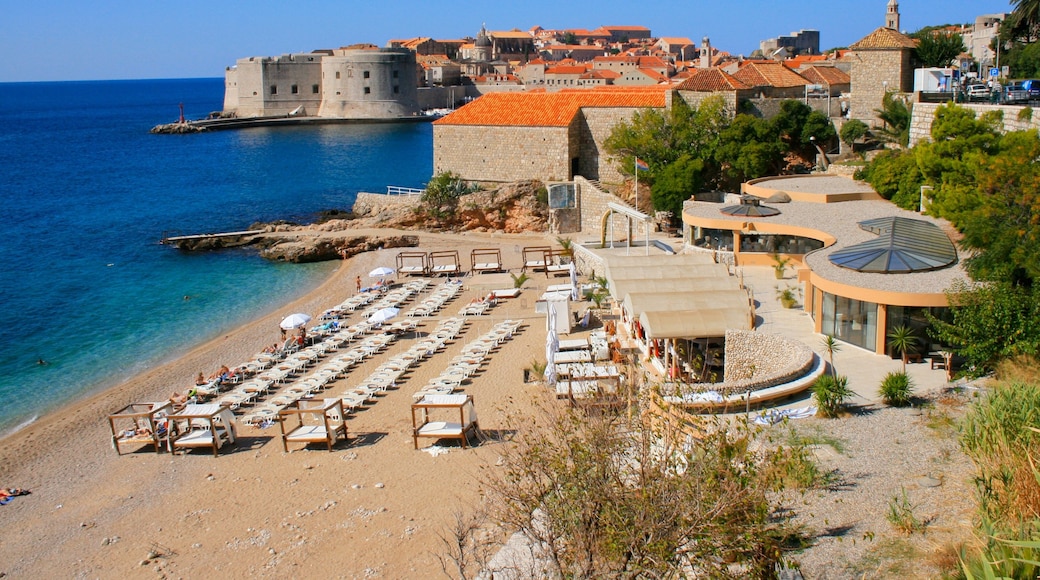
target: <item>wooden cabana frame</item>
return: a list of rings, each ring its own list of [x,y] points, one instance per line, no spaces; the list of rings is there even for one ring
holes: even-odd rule
[[[573,260],[573,253],[569,250],[561,249],[551,249],[551,248],[542,252],[545,273],[547,278],[551,275],[567,274],[570,270],[570,261],[564,261],[564,257]]]
[[[194,448],[211,448],[214,456],[218,456],[219,450],[225,442],[230,444],[235,442],[235,432],[234,415],[229,408],[214,404],[193,405],[189,404],[179,411],[169,416],[172,430],[176,424],[178,433],[171,437],[170,442],[171,451],[175,452],[178,448],[186,450]],[[179,428],[183,425],[184,429]]]
[[[168,440],[171,426],[168,420],[164,421],[174,408],[172,402],[159,402],[155,403],[132,403],[108,416],[110,424],[113,445],[118,455],[122,455],[122,445],[153,445],[156,453],[160,452],[163,446]],[[159,427],[162,422],[166,423],[165,430],[161,434]],[[130,427],[123,427],[129,423]]]
[[[545,271],[546,263],[544,260],[544,252],[553,249],[549,246],[527,246],[522,249],[523,265],[522,272],[526,272],[530,268],[533,272]]]
[[[429,263],[428,266],[431,275],[449,275],[461,273],[461,265],[458,250],[446,250],[444,251],[435,251],[428,254]]]
[[[396,258],[396,268],[398,273],[409,276],[424,276],[428,274],[429,269],[428,256],[426,252],[399,252]]]
[[[472,395],[462,394],[449,394],[433,395],[427,394],[420,401],[413,403],[411,407],[413,428],[413,448],[418,449],[418,438],[451,439],[459,440],[463,449],[467,448],[468,433],[480,431]],[[440,413],[452,418],[457,418],[457,421],[430,421],[431,411]]]
[[[500,272],[503,270],[501,249],[496,248],[481,248],[471,250],[471,273]]]
[[[288,452],[288,443],[326,443],[330,453],[340,436],[347,440],[347,430],[342,398],[310,400],[301,399],[295,402],[295,406],[281,410],[279,414],[283,445],[283,449]],[[292,417],[296,417],[296,425],[291,427]]]

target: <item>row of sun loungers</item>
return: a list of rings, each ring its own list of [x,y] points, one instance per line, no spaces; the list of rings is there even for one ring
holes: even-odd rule
[[[461,386],[462,382],[479,370],[490,353],[496,349],[503,342],[509,340],[523,323],[517,321],[507,320],[497,324],[488,332],[467,344],[459,355],[455,356],[450,365],[435,378],[430,380],[425,386],[413,395],[414,400],[419,401],[428,395],[449,394]]]
[[[391,358],[377,367],[374,372],[344,393],[340,397],[345,408],[353,410],[368,402],[381,393],[393,387],[403,375],[426,359],[442,349],[462,332],[466,322],[461,318],[450,318],[443,321],[426,337],[418,341],[406,351]]]
[[[270,398],[252,409],[244,416],[243,421],[250,424],[259,423],[275,417],[279,412],[299,400],[312,397],[315,393],[324,390],[326,386],[369,357],[385,349],[396,338],[396,334],[382,333],[366,337],[357,345],[342,353],[338,353],[319,365],[311,372],[293,381],[281,389]]]
[[[401,287],[392,289],[386,293],[378,300],[368,306],[361,314],[362,318],[367,318],[376,312],[384,308],[394,307],[398,307],[409,299],[414,295],[424,290],[429,284],[429,280],[425,279],[420,279],[405,283]]]
[[[448,302],[457,296],[461,288],[461,284],[449,280],[439,285],[425,298],[406,313],[406,317],[423,317],[432,315],[438,312]]]

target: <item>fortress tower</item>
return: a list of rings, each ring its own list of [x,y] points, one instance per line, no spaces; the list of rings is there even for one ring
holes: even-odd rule
[[[381,48],[377,49],[337,49],[330,55],[323,58],[321,63],[322,87],[322,101],[318,116],[332,118],[350,118],[354,119],[403,117],[415,115],[419,110],[417,94],[416,60],[414,52],[406,48]]]

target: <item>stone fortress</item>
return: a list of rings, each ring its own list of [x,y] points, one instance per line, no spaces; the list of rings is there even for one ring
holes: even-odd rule
[[[283,116],[316,117],[330,119],[399,119],[417,116],[420,110],[417,98],[416,65],[415,52],[405,48],[349,48],[285,55],[277,57],[251,57],[239,59],[234,67],[228,67],[225,74],[225,95],[223,109],[225,115],[244,118]]]

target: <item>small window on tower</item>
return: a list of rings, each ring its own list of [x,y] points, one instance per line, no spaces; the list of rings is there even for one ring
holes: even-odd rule
[[[272,95],[276,95],[277,93],[277,85],[271,85],[270,88],[270,94]]]
[[[318,84],[314,84],[313,86],[312,84],[312,93],[314,94],[318,94],[320,89]]]
[[[299,90],[298,89],[298,85],[294,84],[292,85],[291,86],[291,93],[294,94],[298,94]]]
[[[364,87],[363,92],[365,94],[370,94],[371,92],[371,91],[370,87]]]
[[[367,79],[370,78],[370,72],[366,70],[367,71],[363,71],[363,78]]]

